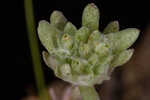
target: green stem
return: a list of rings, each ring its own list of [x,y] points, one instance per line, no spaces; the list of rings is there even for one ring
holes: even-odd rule
[[[34,19],[33,10],[32,4],[32,0],[24,0],[25,13],[26,17],[26,21],[28,33],[29,45],[30,45],[31,53],[33,64],[33,68],[35,76],[36,83],[40,100],[50,100],[48,93],[48,89],[47,91],[44,80],[43,70],[42,70],[40,57],[38,44],[36,36],[36,32]]]
[[[89,87],[87,86],[79,86],[81,97],[82,95],[83,100],[100,100],[99,96],[96,91],[94,87],[94,86]]]

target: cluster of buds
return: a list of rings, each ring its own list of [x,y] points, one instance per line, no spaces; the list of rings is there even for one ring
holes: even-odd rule
[[[57,11],[52,12],[51,16],[50,17],[50,23],[44,20],[40,21],[38,27],[38,34],[41,42],[48,52],[44,51],[42,53],[45,63],[54,71],[55,75],[63,80],[79,86],[92,86],[96,84],[101,84],[104,80],[108,80],[110,77],[111,72],[118,66],[125,64],[131,57],[133,53],[133,49],[128,49],[136,40],[139,34],[139,30],[135,28],[128,28],[123,30],[119,30],[119,26],[118,21],[113,21],[109,23],[103,31],[99,31],[99,21],[100,17],[99,10],[93,3],[87,5],[84,9],[82,17],[82,24],[81,28],[77,29],[72,23],[67,20],[61,12]]]

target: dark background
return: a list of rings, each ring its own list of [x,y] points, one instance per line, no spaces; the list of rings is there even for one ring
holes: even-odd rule
[[[110,21],[117,20],[119,21],[121,29],[123,29],[129,27],[134,27],[138,28],[143,32],[147,27],[150,23],[150,6],[148,2],[148,0],[141,0],[137,1],[131,0],[119,0],[121,1],[113,0],[34,0],[34,11],[35,17],[36,27],[39,20],[44,19],[49,20],[50,13],[54,10],[58,10],[62,11],[69,21],[70,21],[74,24],[79,28],[81,25],[81,21],[82,11],[85,6],[89,3],[94,2],[100,9],[101,16],[100,23],[100,29],[102,30]],[[9,2],[7,3],[11,6],[7,6],[8,10],[6,13],[8,14],[9,19],[6,20],[10,23],[7,27],[11,27],[6,29],[10,31],[7,35],[8,42],[9,42],[6,48],[9,48],[7,53],[9,57],[6,58],[8,64],[7,69],[7,73],[4,74],[5,76],[8,75],[8,85],[13,88],[8,91],[13,94],[13,97],[17,97],[16,100],[21,100],[19,99],[26,95],[26,88],[30,86],[31,86],[35,87],[35,83],[32,65],[30,50],[28,42],[26,26],[25,20],[23,0],[17,0],[12,2],[13,3]],[[44,73],[45,71],[45,78],[47,85],[51,81],[55,79],[55,78],[52,71],[46,67],[46,65],[42,62]],[[40,49],[40,51],[45,50],[42,46],[39,41]],[[143,37],[142,33],[140,38],[144,38]]]

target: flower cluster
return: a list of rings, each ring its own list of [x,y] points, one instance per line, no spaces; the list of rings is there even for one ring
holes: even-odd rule
[[[57,11],[52,12],[51,16],[50,17],[50,23],[44,20],[40,21],[39,24],[38,29],[38,33],[40,40],[45,48],[46,48],[48,52],[43,51],[43,58],[46,64],[54,71],[56,76],[64,80],[72,83],[76,85],[85,86],[92,86],[96,84],[101,84],[104,80],[108,80],[113,69],[127,62],[131,57],[133,53],[133,49],[128,49],[136,40],[139,34],[139,30],[134,28],[128,28],[123,30],[119,30],[119,26],[118,21],[113,21],[109,23],[103,31],[99,31],[99,20],[100,18],[99,9],[92,3],[86,6],[83,12],[82,19],[82,24],[81,28],[77,29],[72,23],[67,20],[61,12]]]

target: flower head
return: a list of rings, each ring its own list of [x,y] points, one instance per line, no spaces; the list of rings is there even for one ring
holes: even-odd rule
[[[135,28],[129,28],[119,31],[119,25],[118,21],[114,21],[108,24],[104,30],[103,32],[99,31],[99,21],[100,17],[99,10],[95,4],[91,3],[86,6],[83,12],[82,19],[82,27],[78,29],[70,22],[66,19],[62,13],[58,11],[54,11],[51,15],[50,19],[50,23],[44,20],[40,21],[39,23],[38,30],[38,34],[41,41],[44,47],[46,48],[48,52],[43,51],[43,58],[46,64],[51,68],[52,68],[55,73],[56,76],[64,80],[72,83],[77,85],[90,86],[94,85],[95,84],[101,84],[104,80],[108,80],[110,76],[110,74],[113,70],[115,68],[118,66],[125,64],[131,57],[133,53],[133,49],[128,49],[136,40],[139,34],[139,30]]]

